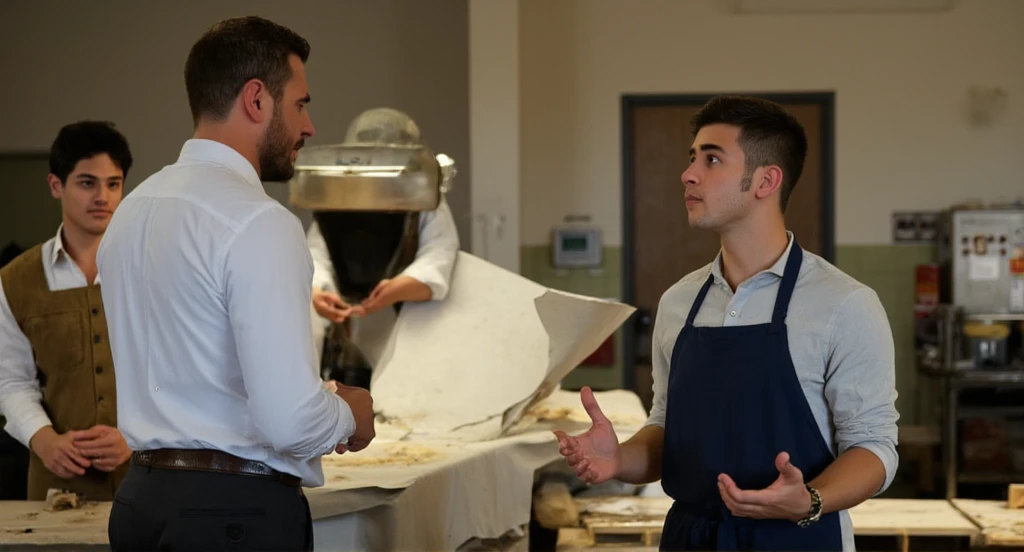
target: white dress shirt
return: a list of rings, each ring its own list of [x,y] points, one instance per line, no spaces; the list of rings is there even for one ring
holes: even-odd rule
[[[185,142],[178,161],[150,177],[123,200],[102,240],[97,259],[117,379],[119,427],[132,450],[214,448],[302,478],[303,486],[321,486],[324,480],[320,459],[354,432],[353,416],[346,402],[324,388],[316,373],[309,312],[313,267],[299,220],[278,202],[267,196],[252,165],[232,148],[218,142],[194,139]]]
[[[0,410],[6,419],[5,431],[27,447],[32,436],[41,429],[52,424],[42,405],[42,395],[37,375],[37,369],[31,344],[27,336],[21,331],[10,309],[6,293],[18,293],[19,290],[5,289],[0,280]],[[55,237],[48,240],[42,246],[43,269],[50,292],[85,287],[89,285],[84,274],[75,262],[66,252],[62,244],[62,224]],[[100,283],[98,275],[92,284]]]
[[[420,213],[418,247],[414,261],[398,275],[410,277],[430,287],[432,301],[440,301],[446,297],[450,288],[451,275],[460,245],[457,229],[449,206],[443,196],[436,210]],[[370,363],[376,365],[385,347],[396,320],[394,309],[384,308],[359,320],[353,339]],[[314,219],[307,232],[307,242],[314,265],[313,287],[319,290],[337,293],[334,268],[325,240]],[[314,309],[312,316],[315,321],[314,334],[318,359],[322,352],[323,337],[332,322],[319,316]]]

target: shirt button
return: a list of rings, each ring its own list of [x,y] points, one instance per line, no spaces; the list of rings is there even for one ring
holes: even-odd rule
[[[156,385],[155,390],[157,393],[160,389],[160,387],[158,386],[157,387]]]
[[[91,311],[94,316],[98,316],[99,312],[99,309],[97,308],[92,308],[92,310]]]
[[[730,312],[730,316],[733,317],[735,317],[737,313],[736,312],[735,310],[734,310]]]
[[[102,404],[104,401],[104,399],[101,395],[98,399],[98,403]]]
[[[95,335],[93,340],[95,344],[96,344],[100,343],[100,339],[101,339],[99,335]]]
[[[97,366],[95,369],[96,374],[101,374],[103,370],[102,366]]]

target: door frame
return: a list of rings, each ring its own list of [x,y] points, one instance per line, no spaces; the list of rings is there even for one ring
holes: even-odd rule
[[[633,141],[633,108],[655,106],[702,106],[718,94],[623,94],[621,98],[622,194],[622,295],[625,303],[632,305],[635,300],[633,289],[635,275],[633,241],[635,232],[633,208],[634,172]],[[747,96],[751,96],[781,103],[802,103],[820,105],[822,112],[820,131],[822,137],[821,148],[821,171],[822,193],[821,197],[822,257],[829,262],[835,263],[835,91],[818,92],[793,92],[739,93]],[[634,363],[632,359],[636,359],[636,337],[632,329],[636,313],[624,323],[622,374],[623,389],[633,389],[635,384]]]

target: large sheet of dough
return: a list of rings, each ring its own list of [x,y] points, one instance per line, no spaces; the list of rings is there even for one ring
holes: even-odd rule
[[[406,303],[375,373],[372,386],[375,408],[385,419],[400,421],[419,434],[466,442],[497,438],[517,422],[527,408],[551,394],[561,380],[612,334],[636,309],[628,305],[549,289],[465,252],[459,252],[448,297],[442,302]]]

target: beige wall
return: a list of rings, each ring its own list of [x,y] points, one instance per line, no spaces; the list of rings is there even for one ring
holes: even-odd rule
[[[386,105],[407,111],[417,120],[430,146],[453,157],[460,169],[450,201],[464,243],[469,241],[469,191],[468,28],[466,0],[306,0],[298,3],[275,0],[235,0],[160,2],[129,0],[88,1],[0,1],[0,106],[0,151],[46,151],[61,125],[83,118],[113,119],[129,139],[137,161],[128,183],[129,188],[176,158],[182,142],[190,136],[191,124],[182,72],[189,47],[209,25],[225,17],[253,14],[265,16],[293,28],[309,40],[313,48],[307,70],[313,99],[311,111],[318,134],[309,144],[341,141],[348,122],[361,110]],[[0,188],[0,200],[10,200]]]
[[[520,183],[519,130],[520,124],[519,101],[519,48],[520,36],[518,22],[519,0],[469,0],[470,130],[474,188],[472,197],[473,227],[473,253],[492,263],[513,272],[520,272]]]
[[[731,15],[725,8],[730,3],[711,0],[520,0],[520,75],[522,238],[524,245],[548,244],[550,228],[568,214],[590,214],[603,229],[607,245],[621,244],[621,161],[620,96],[625,93],[836,91],[836,237],[839,244],[882,244],[890,242],[889,217],[893,209],[940,208],[967,198],[994,200],[1024,195],[1024,31],[1024,2],[1017,0],[958,0],[951,12],[935,14]],[[971,126],[964,111],[969,87],[1000,87],[1008,92],[1006,108],[990,126]]]

